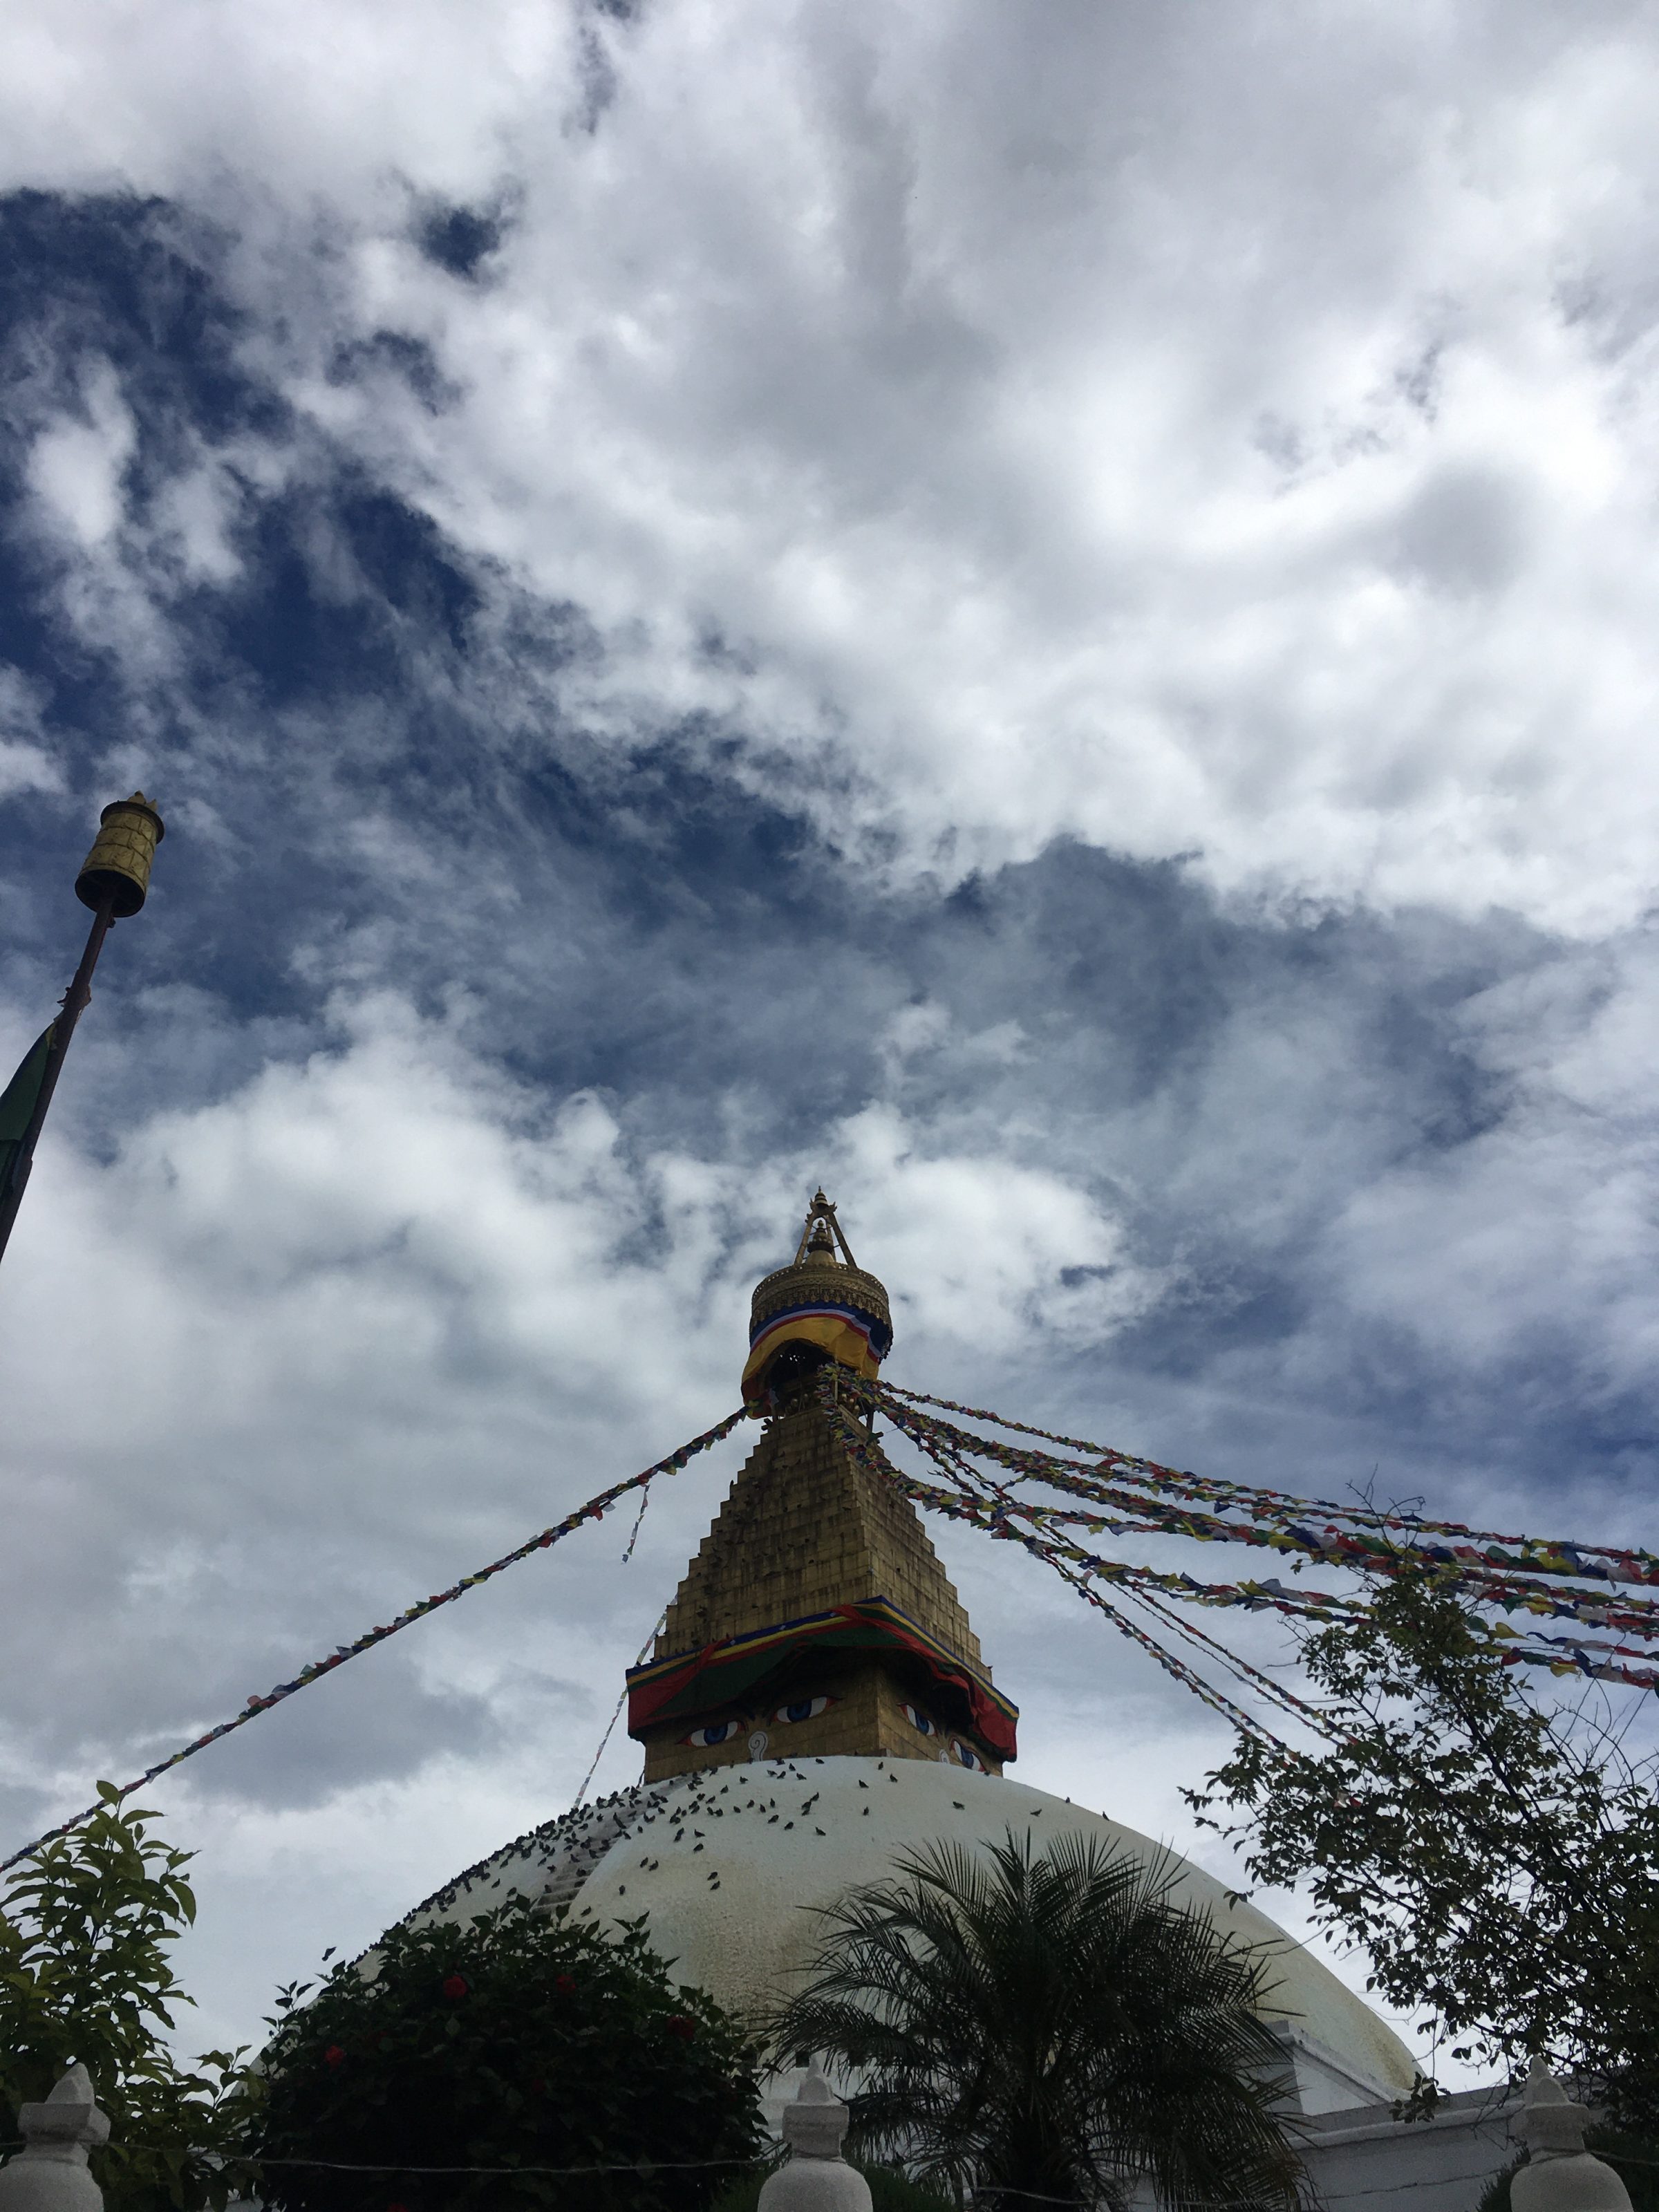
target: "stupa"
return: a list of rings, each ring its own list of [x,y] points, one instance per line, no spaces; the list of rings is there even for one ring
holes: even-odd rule
[[[1409,2091],[1415,2069],[1407,2051],[1364,2002],[1301,1945],[1202,1869],[1115,1820],[1012,1779],[1018,1711],[994,1683],[963,1608],[910,1504],[849,1460],[822,1404],[825,1370],[874,1376],[892,1341],[890,1302],[882,1282],[857,1266],[830,1201],[815,1194],[793,1261],[757,1286],[743,1392],[763,1431],[670,1604],[653,1654],[628,1676],[629,1729],[644,1750],[644,1778],[607,1799],[557,1816],[456,1877],[410,1916],[416,1922],[464,1920],[526,1892],[605,1928],[644,1915],[653,1941],[684,1983],[705,1987],[731,2009],[751,2016],[793,1984],[814,1947],[821,1908],[854,1887],[885,1877],[902,1854],[945,1838],[980,1851],[1008,1834],[1085,1833],[1154,1864],[1174,1879],[1177,1896],[1243,1940],[1268,1948],[1275,1979],[1265,2010],[1281,2036],[1303,2111],[1310,2115],[1389,2100]]]
[[[765,1277],[754,1292],[744,1397],[767,1425],[669,1606],[653,1657],[629,1675],[629,1732],[644,1745],[647,1784],[768,1753],[928,1759],[998,1774],[1015,1753],[1016,1709],[994,1689],[968,1618],[911,1505],[877,1477],[854,1466],[823,1415],[817,1380],[824,1367],[874,1376],[892,1339],[886,1288],[857,1265],[823,1190],[814,1196],[793,1263]]]

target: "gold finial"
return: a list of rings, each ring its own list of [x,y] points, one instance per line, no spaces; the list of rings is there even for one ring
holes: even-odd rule
[[[145,902],[155,852],[165,833],[162,819],[155,805],[140,792],[104,807],[100,816],[100,831],[77,877],[76,889],[81,902],[95,909],[109,901],[114,918],[124,919],[136,915]]]
[[[810,1253],[828,1254],[833,1262],[838,1255],[849,1267],[857,1266],[838,1221],[836,1208],[819,1186],[810,1205],[796,1255],[796,1265],[803,1263]]]

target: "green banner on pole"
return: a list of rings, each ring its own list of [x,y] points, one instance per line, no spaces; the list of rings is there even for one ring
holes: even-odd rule
[[[0,1097],[0,1194],[8,1191],[19,1151],[39,1099],[57,1024],[49,1024],[24,1058]]]

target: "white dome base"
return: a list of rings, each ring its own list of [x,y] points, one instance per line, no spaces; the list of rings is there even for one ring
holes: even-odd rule
[[[1401,2097],[1415,2072],[1407,2051],[1360,1998],[1252,1905],[1231,1903],[1222,1883],[1133,1830],[1014,1780],[918,1760],[812,1756],[721,1767],[627,1792],[521,1839],[422,1907],[419,1917],[465,1919],[518,1890],[569,1899],[574,1917],[607,1927],[645,1915],[651,1940],[680,1981],[704,1988],[739,2016],[753,2016],[797,1981],[821,1934],[817,1912],[853,1887],[889,1877],[897,1856],[945,1838],[980,1851],[1012,1830],[1040,1838],[1066,1832],[1094,1837],[1174,1874],[1177,1899],[1207,1912],[1218,1928],[1271,1951],[1275,1981],[1264,2014],[1280,2027],[1306,2112]]]

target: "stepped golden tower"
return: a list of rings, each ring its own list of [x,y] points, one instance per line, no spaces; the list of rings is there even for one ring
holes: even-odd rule
[[[921,1850],[951,1844],[981,1862],[1015,1833],[1046,1850],[1066,1838],[1127,1855],[1273,1964],[1261,2008],[1283,2037],[1304,2113],[1337,2112],[1404,2095],[1414,2079],[1412,2057],[1358,1996],[1238,1894],[1146,1836],[1002,1772],[1015,1751],[1016,1711],[994,1686],[964,1610],[907,1499],[847,1450],[842,1425],[855,1377],[874,1378],[892,1340],[887,1291],[855,1262],[829,1200],[818,1192],[791,1263],[766,1276],[755,1291],[744,1394],[764,1429],[678,1586],[648,1662],[629,1671],[629,1729],[644,1748],[644,1778],[593,1804],[580,1802],[456,1875],[410,1916],[410,1925],[465,1922],[520,1893],[607,1935],[641,1927],[679,1982],[707,1990],[739,2017],[761,2018],[801,1983],[823,1932],[818,1915],[865,1884],[890,1880]]]
[[[744,1395],[766,1426],[670,1604],[651,1660],[629,1673],[629,1730],[644,1747],[646,1783],[761,1757],[851,1755],[939,1760],[995,1774],[1015,1753],[1016,1709],[995,1690],[967,1615],[909,1502],[850,1458],[820,1397],[825,1368],[873,1377],[892,1340],[886,1289],[855,1263],[832,1206],[820,1189],[812,1200],[793,1261],[764,1278],[754,1293]]]

